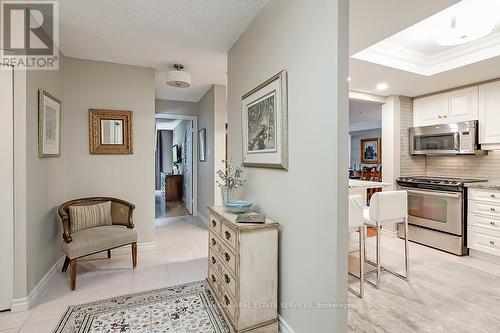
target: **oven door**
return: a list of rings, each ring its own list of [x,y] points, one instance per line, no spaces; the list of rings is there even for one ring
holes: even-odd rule
[[[462,235],[463,229],[463,200],[462,193],[430,190],[424,190],[412,188],[404,188],[408,193],[408,220],[409,224],[420,226],[457,235]]]
[[[418,134],[411,134],[410,139],[410,153],[413,155],[430,155],[434,154],[437,155],[450,154],[452,155],[460,153],[460,137],[459,133],[455,132],[448,132],[446,133]]]

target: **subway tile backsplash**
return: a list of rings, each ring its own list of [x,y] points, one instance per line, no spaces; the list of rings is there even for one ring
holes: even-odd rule
[[[442,176],[476,178],[491,180],[500,180],[500,151],[491,151],[486,155],[478,156],[474,155],[468,156],[428,156],[426,159],[426,175],[433,176]]]

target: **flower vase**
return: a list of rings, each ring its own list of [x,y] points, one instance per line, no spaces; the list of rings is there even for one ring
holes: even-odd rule
[[[231,191],[228,187],[222,186],[221,188],[220,186],[221,192],[221,197],[222,203],[223,205],[226,201],[231,200]]]

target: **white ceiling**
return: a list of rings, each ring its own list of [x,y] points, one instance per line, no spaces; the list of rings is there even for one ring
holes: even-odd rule
[[[427,76],[457,68],[500,55],[500,0],[464,0],[439,12],[353,55],[353,58],[371,62]],[[472,20],[474,28],[480,27],[480,23],[491,24],[497,30],[484,37],[459,45],[442,46],[438,44],[437,39],[450,30],[451,21],[458,15]]]
[[[257,14],[266,4],[268,0],[150,0],[146,1],[128,0],[61,0],[60,5],[60,41],[61,49],[66,56],[155,68],[156,98],[197,102],[212,84],[226,85],[227,51],[252,21]],[[192,74],[192,86],[186,89],[176,88],[165,85],[165,71],[175,62],[185,64],[185,70]]]
[[[425,76],[350,58],[349,62],[350,90],[358,91],[386,96],[394,94],[409,96],[417,96],[433,92],[500,77],[500,57],[493,58],[430,76]],[[376,1],[356,0],[350,0],[350,34],[349,38],[350,48],[350,56],[400,31],[405,29],[426,18],[458,2],[458,0],[445,0],[425,1],[425,5],[413,0],[380,0]],[[386,82],[390,88],[382,92],[375,89],[378,82]]]

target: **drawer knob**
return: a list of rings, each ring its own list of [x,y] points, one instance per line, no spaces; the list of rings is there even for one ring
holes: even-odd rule
[[[213,283],[214,282],[215,284],[216,280],[216,279],[214,275],[212,273],[211,278]]]
[[[224,274],[224,277],[226,284],[229,284],[231,281],[228,275],[226,274]]]
[[[215,246],[216,245],[216,241],[213,237],[211,240],[213,246],[214,245]]]
[[[224,256],[226,261],[229,262],[231,258],[229,254],[226,252],[225,251]]]
[[[445,118],[449,117],[447,115],[443,115],[444,119]]]
[[[492,207],[492,208],[489,209],[494,212],[496,211],[496,209]]]
[[[216,260],[215,257],[212,256],[211,259],[212,259],[212,263],[215,264],[216,264]]]
[[[495,225],[495,222],[491,221],[490,224],[491,225]]]
[[[496,195],[495,194],[491,194],[490,197],[492,198],[496,198]]]
[[[440,119],[443,117],[440,115],[437,117]]]
[[[491,245],[495,245],[495,242],[490,240],[489,242]]]
[[[228,305],[229,307],[230,302],[229,298],[225,295],[224,296],[224,301],[227,307]]]
[[[229,231],[225,231],[225,238],[228,240],[230,240],[231,236],[231,233]]]
[[[212,226],[215,227],[216,227],[217,223],[215,220],[212,220]]]

